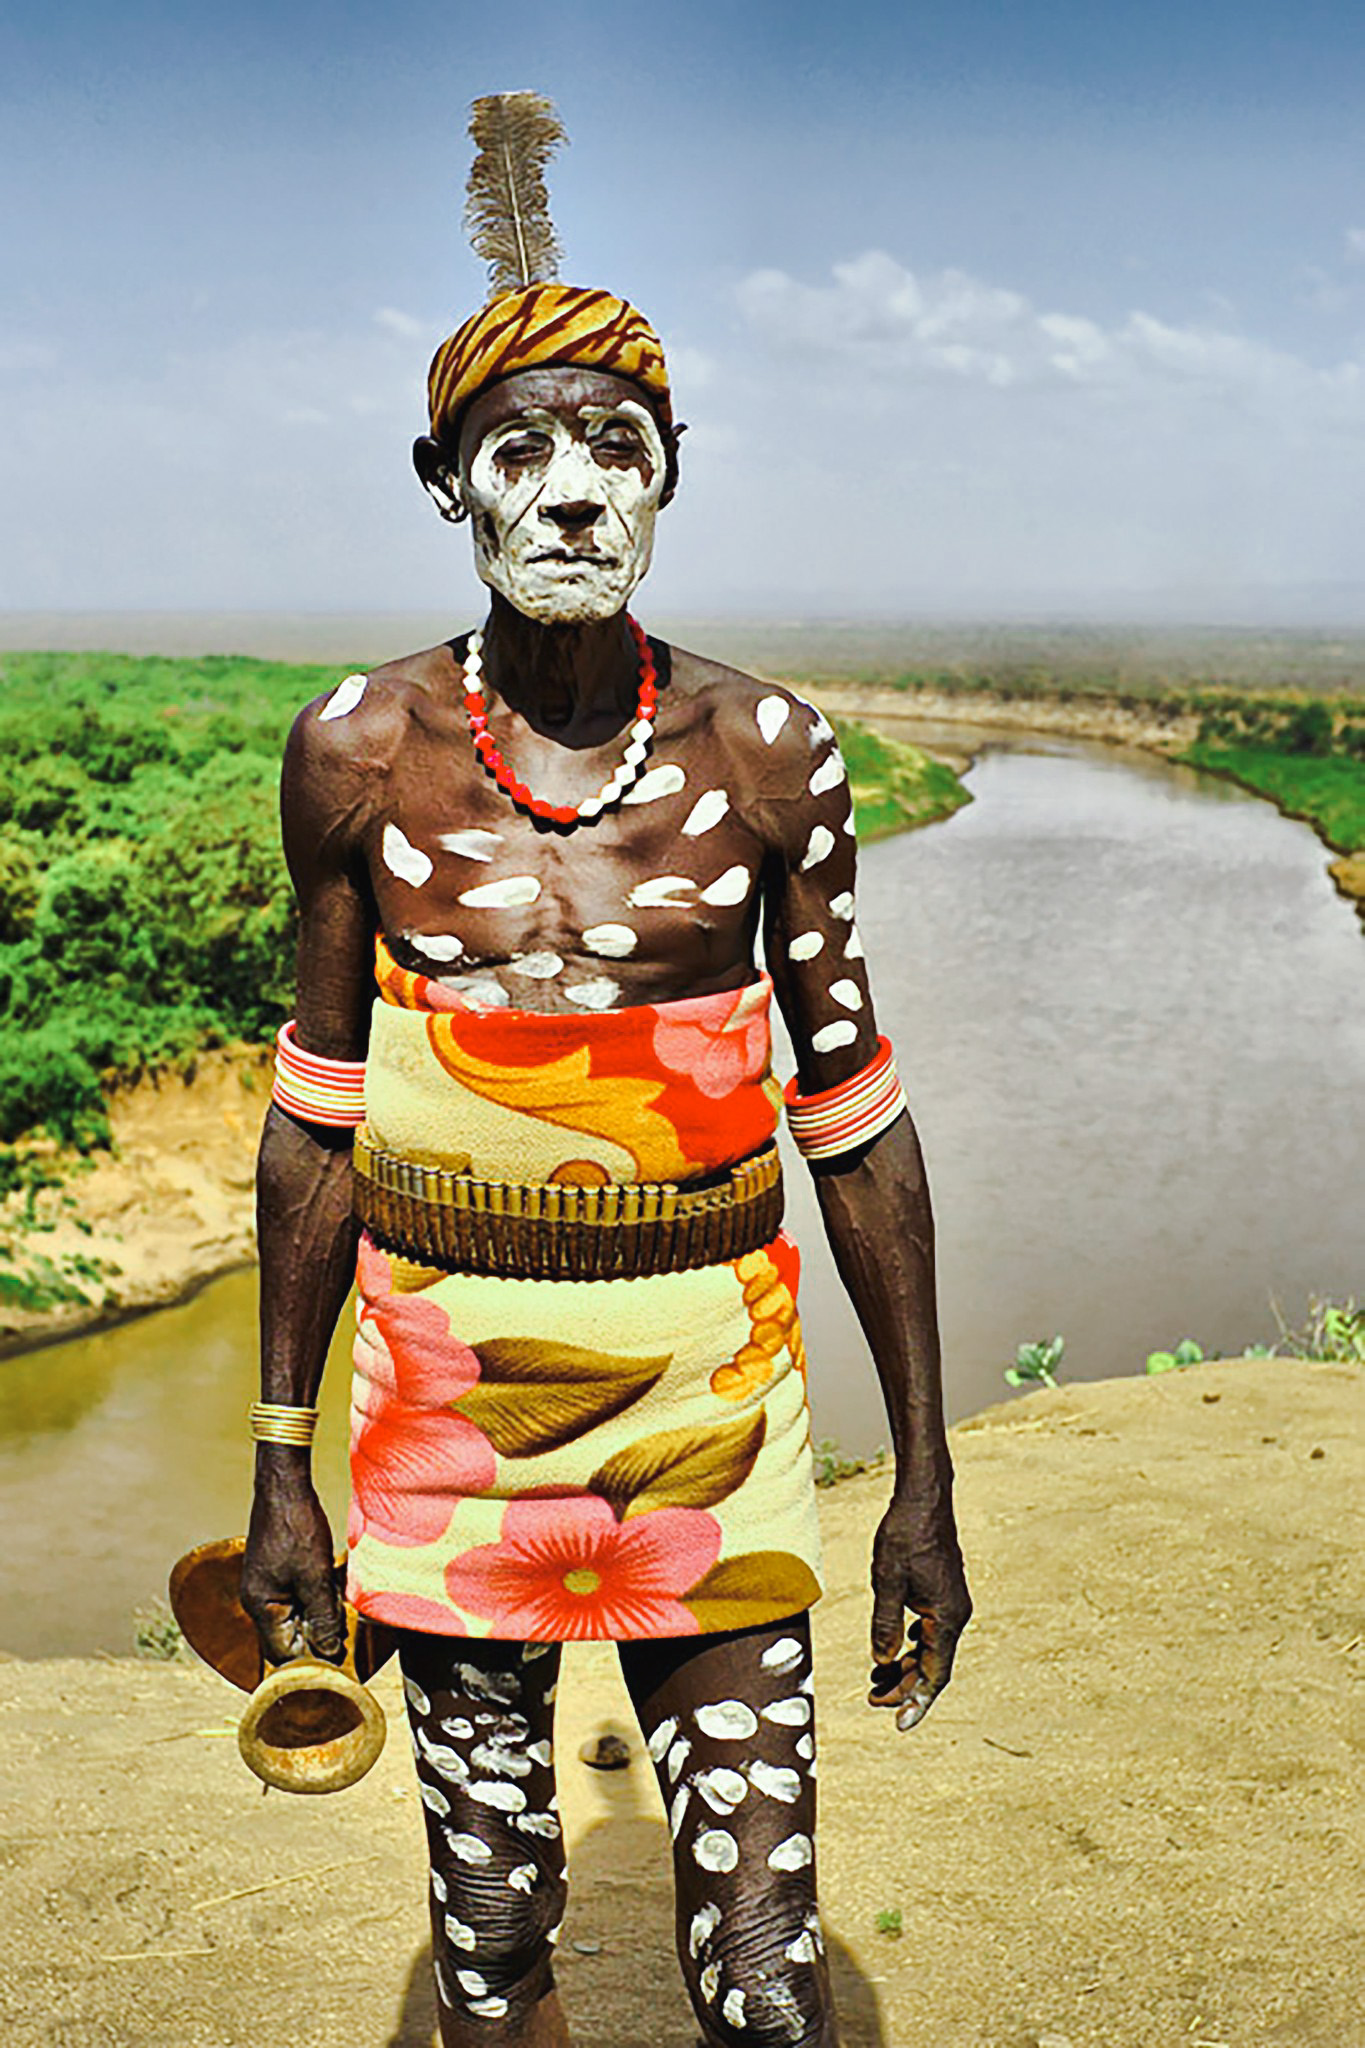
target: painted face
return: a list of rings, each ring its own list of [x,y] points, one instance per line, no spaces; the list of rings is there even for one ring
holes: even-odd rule
[[[655,519],[665,484],[665,452],[656,423],[646,405],[628,397],[609,405],[566,400],[563,404],[532,404],[488,428],[461,469],[461,491],[472,519],[476,566],[479,577],[525,615],[543,623],[580,623],[612,617],[621,610],[650,566]]]

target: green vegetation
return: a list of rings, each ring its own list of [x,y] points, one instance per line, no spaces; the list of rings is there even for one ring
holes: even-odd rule
[[[1353,1297],[1341,1304],[1315,1296],[1310,1302],[1308,1320],[1302,1329],[1293,1331],[1280,1324],[1280,1347],[1286,1355],[1324,1362],[1337,1362],[1365,1365],[1365,1305],[1358,1304]]]
[[[1060,1335],[1056,1335],[1050,1340],[1037,1340],[1020,1344],[1017,1349],[1015,1363],[1003,1371],[1007,1384],[1016,1387],[1029,1384],[1039,1384],[1054,1388],[1059,1384],[1056,1375],[1065,1347],[1065,1339]]]
[[[890,1938],[901,1938],[903,1931],[903,1917],[900,1909],[882,1909],[876,1915],[875,1925],[878,1934]]]
[[[830,1487],[845,1479],[880,1470],[885,1464],[887,1455],[884,1447],[879,1447],[868,1457],[847,1457],[842,1454],[836,1440],[827,1438],[813,1444],[814,1483],[818,1487]]]
[[[1191,1365],[1203,1362],[1205,1354],[1201,1346],[1193,1340],[1187,1338],[1181,1340],[1173,1351],[1156,1350],[1147,1355],[1145,1370],[1149,1376],[1183,1369]]]
[[[953,770],[917,748],[851,721],[840,721],[838,732],[854,798],[859,840],[872,840],[944,818],[971,800]]]
[[[1365,846],[1365,754],[1280,753],[1268,747],[1242,745],[1231,747],[1200,741],[1183,756],[1191,764],[1229,777],[1276,802],[1288,814],[1310,823],[1329,846],[1346,853]]]

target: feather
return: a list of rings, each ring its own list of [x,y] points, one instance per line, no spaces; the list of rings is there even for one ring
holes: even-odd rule
[[[544,176],[548,161],[567,137],[551,100],[533,92],[515,92],[480,97],[472,103],[469,133],[478,150],[468,177],[465,225],[474,252],[488,265],[493,294],[556,278],[561,251],[550,214]]]

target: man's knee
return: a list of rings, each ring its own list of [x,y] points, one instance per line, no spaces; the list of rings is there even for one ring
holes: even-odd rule
[[[833,2017],[823,1940],[815,1907],[807,1902],[797,1911],[775,1908],[772,1901],[757,1901],[752,1908],[737,1907],[721,1918],[715,1908],[699,1910],[684,1935],[683,1962],[697,2015],[712,2038],[735,2048],[826,2048],[833,2040]]]
[[[482,2019],[500,2019],[521,2014],[545,1995],[552,1982],[553,1943],[565,1910],[566,1885],[562,1876],[527,1857],[515,1862],[500,1855],[480,1869],[461,1868],[457,1880],[439,1869],[432,1872],[432,1915],[437,1984],[443,2002],[455,2012]]]

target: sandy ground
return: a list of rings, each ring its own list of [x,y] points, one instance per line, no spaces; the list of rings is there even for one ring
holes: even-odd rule
[[[1359,1421],[1365,1378],[1353,1368],[1261,1360],[1036,1394],[975,1418],[955,1431],[962,1518],[978,1607],[953,1686],[920,1730],[906,1737],[865,1707],[866,1557],[885,1482],[856,1479],[823,1496],[830,1590],[816,1612],[822,1757],[821,1886],[848,2048],[1355,2048],[1365,2035],[1365,1859],[1361,1799],[1365,1657],[1359,1526],[1365,1465]],[[401,1730],[362,1785],[326,1800],[263,1794],[238,1761],[231,1728],[242,1697],[198,1666],[0,1662],[3,1719],[0,2019],[7,2048],[430,2048],[432,2026],[420,1822]],[[562,1692],[559,1743],[574,1892],[560,1975],[578,2039],[601,2048],[691,2048],[695,2037],[672,1960],[667,1843],[652,1781],[640,1760],[613,1778],[590,1773],[575,1758],[590,1733],[630,1723],[609,1645],[573,1654]],[[399,1704],[391,1671],[376,1683],[393,1719]],[[895,1911],[901,1936],[878,1933],[877,1915]]]

